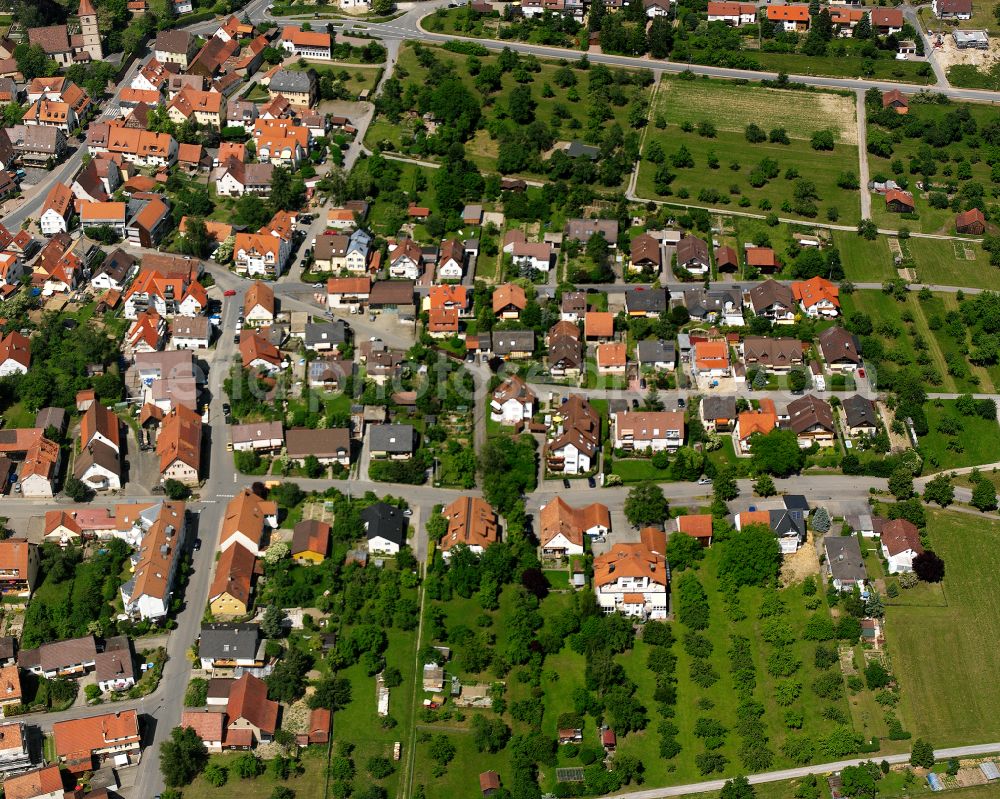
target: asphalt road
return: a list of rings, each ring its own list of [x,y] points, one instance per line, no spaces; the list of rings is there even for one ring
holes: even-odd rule
[[[749,783],[756,784],[775,782],[800,778],[812,774],[825,774],[839,771],[846,767],[855,765],[873,759],[877,761],[886,760],[891,764],[908,763],[910,754],[902,754],[845,760],[796,768],[775,771],[748,776]],[[719,791],[727,781],[720,779],[696,783],[622,793],[611,796],[605,799],[657,799],[711,791]],[[974,745],[935,750],[935,755],[938,761],[954,757],[967,757],[992,753],[1000,750],[1000,742],[978,745]]]

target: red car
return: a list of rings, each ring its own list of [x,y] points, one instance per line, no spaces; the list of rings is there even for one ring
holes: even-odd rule
[[[224,291],[224,296],[228,297],[236,295],[236,291],[233,289],[229,289]]]
[[[858,376],[863,379],[865,376],[865,370],[863,369],[859,369],[858,372]]]

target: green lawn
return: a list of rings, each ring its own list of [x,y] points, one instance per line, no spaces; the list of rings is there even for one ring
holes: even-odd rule
[[[901,320],[901,310],[907,306],[879,290],[861,290],[841,297],[842,311],[846,317],[855,310],[865,312],[875,323],[875,334],[883,338],[887,352],[898,351],[908,356],[912,361],[915,355],[911,338],[906,332],[906,326]],[[879,323],[895,326],[894,335],[889,335],[888,327],[880,332]]]
[[[665,481],[670,479],[668,469],[658,469],[653,466],[650,459],[640,459],[616,459],[612,466],[612,473],[619,475],[624,483],[637,483],[647,481]]]
[[[886,635],[895,659],[895,673],[902,690],[901,712],[905,727],[932,740],[935,747],[992,741],[1000,737],[1000,696],[995,690],[996,675],[1000,672],[1000,650],[993,644],[1000,633],[1000,598],[995,577],[1000,565],[1000,522],[960,513],[928,510],[928,530],[931,545],[946,563],[944,590],[948,607],[889,607],[887,612]]]
[[[348,678],[352,685],[352,701],[334,716],[334,739],[337,743],[348,742],[355,745],[353,756],[357,773],[354,781],[354,790],[359,792],[374,784],[382,786],[394,797],[399,787],[403,764],[407,762],[405,754],[392,774],[381,780],[374,780],[364,766],[372,756],[392,757],[394,742],[400,741],[405,749],[409,744],[409,732],[412,728],[415,700],[420,678],[415,672],[416,631],[403,631],[393,628],[386,630],[389,642],[385,657],[387,666],[394,666],[400,670],[403,681],[401,686],[390,690],[389,714],[398,724],[392,728],[385,728],[377,713],[375,677],[366,675],[363,665],[357,664],[340,672],[338,676]],[[415,591],[404,591],[404,595],[415,598]]]
[[[839,251],[847,280],[858,283],[876,282],[880,283],[897,277],[897,273],[889,247],[887,237],[881,236],[872,241],[862,238],[853,232],[833,231],[833,242]]]
[[[932,469],[939,470],[996,462],[1000,457],[997,447],[998,435],[1000,431],[996,421],[983,419],[977,416],[960,416],[954,408],[954,401],[944,400],[941,408],[933,401],[924,405],[930,432],[920,439],[920,449]],[[937,430],[937,423],[945,414],[960,419],[961,426],[959,434],[955,437],[963,451],[959,451],[949,448],[948,443],[951,438]]]
[[[35,422],[36,413],[28,409],[25,405],[23,401],[18,401],[8,407],[2,412],[3,422],[3,427],[8,429],[33,427]]]
[[[819,57],[795,54],[752,52],[751,56],[760,63],[764,69],[804,75],[823,76],[865,77],[870,80],[884,80],[903,83],[928,84],[933,82],[933,73],[926,75],[917,74],[921,71],[922,62],[897,61],[890,58],[879,59],[873,62],[874,74],[870,77],[865,75],[863,64],[866,60],[856,56],[827,56]]]
[[[287,68],[291,70],[313,69],[321,79],[324,75],[328,75],[337,83],[341,83],[354,98],[362,91],[366,89],[371,90],[375,88],[384,68],[380,65],[365,65],[361,64],[341,65],[333,65],[310,61],[305,61],[301,66],[298,60],[289,64]]]
[[[991,289],[996,289],[996,268],[989,265],[989,258],[978,244],[941,240],[918,238],[910,238],[907,242],[908,249],[916,264],[917,280],[922,283],[941,285]]]
[[[303,775],[292,777],[286,781],[276,780],[269,771],[256,779],[246,780],[239,778],[234,770],[230,770],[228,782],[222,787],[212,786],[200,775],[191,785],[184,787],[183,792],[184,799],[268,799],[277,786],[285,786],[294,791],[295,799],[326,799],[325,784],[326,749],[321,747],[304,750],[301,761],[304,768]],[[212,755],[209,761],[231,767],[233,761],[238,758],[239,754]]]

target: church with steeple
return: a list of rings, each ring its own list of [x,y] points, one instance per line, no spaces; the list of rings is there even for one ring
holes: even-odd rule
[[[56,25],[39,28],[31,28],[27,31],[29,44],[41,46],[45,53],[62,67],[67,67],[74,63],[85,63],[90,61],[103,59],[103,52],[98,24],[98,15],[92,0],[81,0],[78,15],[81,33],[69,35],[67,25]]]
[[[91,0],[81,0],[78,15],[81,31],[79,35],[79,45],[76,40],[77,36],[73,37],[74,49],[79,49],[89,54],[92,60],[103,60],[103,54],[98,24],[97,12]]]

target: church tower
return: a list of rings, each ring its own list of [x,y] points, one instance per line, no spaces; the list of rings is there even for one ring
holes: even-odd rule
[[[88,53],[93,60],[103,60],[103,55],[98,24],[98,16],[92,0],[81,0],[78,15],[81,28],[82,50]]]

